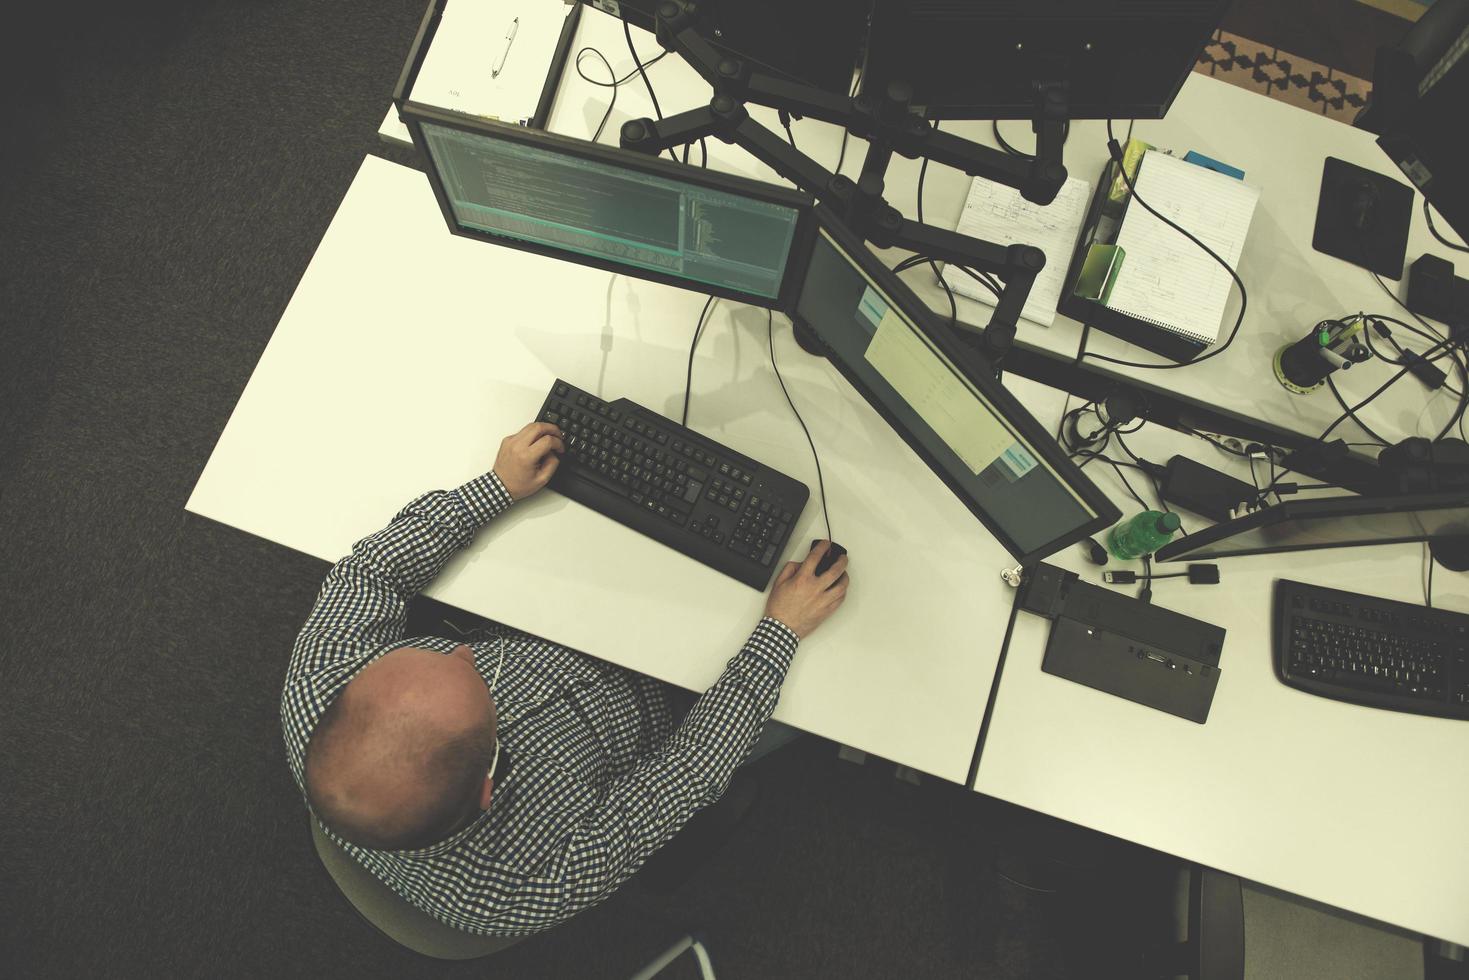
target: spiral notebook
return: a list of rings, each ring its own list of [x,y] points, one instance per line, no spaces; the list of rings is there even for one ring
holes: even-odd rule
[[[1218,341],[1232,283],[1229,273],[1191,241],[1141,207],[1129,202],[1115,241],[1123,250],[1123,260],[1106,307],[1207,346]],[[1260,191],[1238,179],[1162,153],[1149,152],[1143,157],[1135,182],[1138,195],[1160,213],[1198,237],[1233,267],[1237,266]]]

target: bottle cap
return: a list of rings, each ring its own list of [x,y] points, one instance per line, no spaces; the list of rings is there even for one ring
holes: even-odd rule
[[[1160,533],[1171,534],[1179,529],[1181,523],[1177,514],[1171,512],[1167,512],[1160,515],[1156,524],[1156,530]]]

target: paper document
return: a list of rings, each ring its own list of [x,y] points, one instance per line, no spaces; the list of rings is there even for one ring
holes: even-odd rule
[[[540,0],[454,0],[445,6],[442,18],[410,96],[415,102],[515,124],[532,119],[543,90],[569,8],[565,4]]]
[[[1233,280],[1227,271],[1190,240],[1149,213],[1134,201],[1129,202],[1116,242],[1125,253],[1107,306],[1210,345],[1218,340]],[[1240,180],[1170,156],[1149,151],[1143,158],[1135,183],[1138,195],[1156,210],[1199,238],[1232,267],[1237,266],[1260,191]]]
[[[1025,319],[1050,327],[1056,317],[1067,268],[1090,201],[1090,183],[1075,177],[1069,177],[1051,205],[1041,206],[1025,200],[1017,190],[979,177],[974,177],[956,230],[960,233],[1003,245],[1026,244],[1039,248],[1046,255],[1046,265],[1034,281],[1021,315]],[[944,282],[955,292],[991,306],[997,304],[994,296],[968,275],[956,268],[946,267],[943,272]]]
[[[921,418],[976,475],[1009,450],[1018,449],[1019,454],[1005,460],[1017,478],[1035,465],[1003,424],[927,342],[870,288],[858,308],[878,328],[865,353],[865,358]]]

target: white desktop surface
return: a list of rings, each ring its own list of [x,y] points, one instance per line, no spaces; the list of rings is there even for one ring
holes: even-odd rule
[[[1289,688],[1274,676],[1272,600],[1275,579],[1286,578],[1422,604],[1422,546],[1397,545],[1220,559],[1221,584],[1200,587],[1175,578],[1154,583],[1154,603],[1226,628],[1220,678],[1208,720],[1202,726],[1041,671],[1050,622],[1028,613],[1019,613],[1004,664],[974,786],[983,793],[1278,888],[1436,937],[1469,943],[1469,762],[1469,723],[1346,704]],[[1225,470],[1227,457],[1188,437],[1151,425],[1126,441],[1131,450],[1156,462],[1181,452]],[[1469,611],[1469,576],[1436,568],[1433,580],[1434,606]],[[1106,464],[1096,461],[1085,468],[1127,513],[1139,510]],[[1049,559],[1100,585],[1102,569],[1087,562],[1077,548]],[[1134,488],[1150,502],[1155,497],[1145,476],[1127,471]],[[1140,563],[1113,561],[1106,568],[1140,570]],[[1184,562],[1153,566],[1159,572],[1183,571]],[[1184,512],[1185,528],[1203,521]],[[1238,466],[1233,475],[1248,480],[1248,469]],[[1136,585],[1118,589],[1135,596]]]
[[[680,414],[688,346],[703,296],[449,235],[423,174],[369,156],[364,163],[293,296],[189,500],[188,510],[326,560],[337,559],[419,493],[457,484],[490,469],[500,438],[532,420],[556,376],[607,398],[623,396],[675,418]],[[781,371],[820,451],[835,539],[850,549],[852,583],[846,605],[799,648],[775,716],[785,722],[958,783],[966,779],[1000,648],[1003,624],[985,624],[963,598],[972,583],[993,583],[1010,558],[967,510],[828,364],[798,351],[784,318],[775,318]],[[427,591],[447,602],[690,689],[708,687],[757,621],[767,597],[548,490],[495,520]],[[784,556],[804,555],[810,539],[825,536],[811,451],[769,368],[765,311],[720,301],[707,328],[695,362],[690,426],[806,482],[813,492]]]
[[[702,300],[690,294],[449,238],[422,178],[369,159],[301,284],[190,502],[189,509],[330,560],[415,493],[468,478],[488,464],[497,439],[534,409],[554,374],[673,413],[688,335]],[[1156,602],[1228,627],[1221,682],[1208,725],[1199,726],[1040,672],[1047,623],[1019,615],[975,786],[980,791],[1309,897],[1444,938],[1469,941],[1469,776],[1469,725],[1357,707],[1294,691],[1273,677],[1269,601],[1277,574],[1419,602],[1419,549],[1396,547],[1224,561],[1219,587],[1159,582]],[[1006,557],[829,369],[798,354],[777,321],[782,363],[826,463],[835,537],[853,549],[852,600],[799,651],[776,717],[949,779],[964,778],[1013,593],[995,577]],[[1324,316],[1361,309],[1399,315],[1364,270],[1312,251],[1310,241],[1323,154],[1397,176],[1368,134],[1197,74],[1190,74],[1167,120],[1137,122],[1133,135],[1183,152],[1191,148],[1240,167],[1263,192],[1240,267],[1252,299],[1240,338],[1226,355],[1182,371],[1121,370],[1133,377],[1314,435],[1337,416],[1329,394],[1290,396],[1270,379],[1270,354]],[[430,590],[433,595],[693,689],[708,683],[758,613],[763,597],[549,493],[499,520]],[[762,313],[721,303],[696,367],[692,424],[815,485],[807,450],[765,367]],[[585,138],[600,120],[609,95],[566,70],[549,128]],[[667,114],[707,103],[709,88],[675,55],[648,70]],[[924,218],[952,228],[971,178],[944,166],[928,168]],[[1398,435],[1416,430],[1424,390],[1407,377],[1363,414]],[[1074,122],[1065,158],[1072,173],[1095,182],[1106,156],[1102,123]],[[601,47],[619,76],[632,68],[617,20],[586,9],[576,44]],[[1184,454],[1229,469],[1204,443],[1151,427],[1128,442],[1146,455]],[[1061,316],[1050,329],[1022,322],[1017,341],[1073,357],[1081,325]],[[839,155],[840,130],[806,119],[794,125],[800,148],[830,167]],[[888,172],[887,199],[912,218],[919,163],[895,156]],[[614,144],[620,123],[652,112],[637,78],[623,85],[601,141]],[[1063,395],[1012,377],[1006,382],[1042,420],[1059,416]],[[745,151],[709,139],[711,167],[772,179]],[[496,301],[470,316],[449,300],[424,297],[475,281]],[[1469,610],[1465,577],[1436,571],[1436,604]],[[1366,364],[1341,378],[1344,394],[1365,394],[1389,374],[1382,364]],[[1093,331],[1087,349],[1146,362],[1157,358]],[[904,277],[936,310],[948,312],[945,296],[922,268]],[[1408,260],[1436,247],[1415,210]],[[988,122],[944,123],[945,128],[993,146]],[[1114,476],[1098,462],[1087,469],[1131,513]],[[961,320],[984,324],[989,309],[960,296]],[[856,175],[866,144],[850,139],[843,172]],[[1071,549],[1051,559],[1098,579]],[[1003,123],[1012,143],[1030,145],[1025,122]],[[429,394],[390,403],[381,390],[396,386]],[[814,536],[820,519],[813,501],[799,537]],[[862,459],[889,459],[880,472],[857,474]],[[649,34],[633,31],[645,57],[659,51]],[[604,378],[601,345],[588,339],[612,337]]]
[[[1225,354],[1182,371],[1126,368],[1088,359],[1089,365],[1171,391],[1178,391],[1303,434],[1317,435],[1342,412],[1325,388],[1309,396],[1294,396],[1272,380],[1271,359],[1281,344],[1299,339],[1320,319],[1364,310],[1413,321],[1361,268],[1315,251],[1311,245],[1323,159],[1329,154],[1407,183],[1368,132],[1192,71],[1165,119],[1137,121],[1132,135],[1180,154],[1192,149],[1238,167],[1262,193],[1238,269],[1251,297],[1239,337]],[[1454,410],[1454,398],[1442,390],[1432,399],[1415,379],[1406,376],[1359,414],[1387,438],[1436,434]],[[586,83],[568,64],[548,126],[551,131],[585,138],[593,132],[606,109],[609,90]],[[666,115],[708,103],[709,85],[675,54],[647,70]],[[948,166],[931,165],[926,172],[923,216],[931,225],[955,227],[972,178]],[[1064,156],[1069,172],[1095,186],[1107,157],[1105,123],[1093,120],[1073,121]],[[619,77],[634,69],[618,20],[595,9],[585,9],[572,54],[589,44],[604,52]],[[1081,323],[1060,315],[1050,328],[1022,320],[1016,342],[1068,357],[1077,355],[1082,338]],[[894,156],[886,173],[885,197],[907,217],[915,218],[920,161]],[[830,168],[840,154],[841,129],[815,120],[800,120],[792,126],[801,151]],[[615,144],[620,123],[653,113],[645,88],[636,75],[621,87],[601,142]],[[708,139],[711,168],[784,183],[782,179],[738,147]],[[1350,404],[1362,399],[1397,370],[1376,360],[1337,375],[1337,384]],[[1142,363],[1166,363],[1161,357],[1094,330],[1085,344],[1088,351]],[[1430,238],[1416,195],[1406,262],[1428,251],[1454,261],[1455,255]],[[923,267],[904,273],[904,279],[935,311],[948,315],[948,300],[930,272]],[[996,146],[988,121],[947,121],[942,128],[985,145]],[[956,295],[960,322],[981,325],[989,321],[990,307]],[[867,143],[850,137],[841,172],[856,177]],[[1020,148],[1034,145],[1025,121],[1002,122],[1006,139]],[[661,51],[649,33],[635,29],[632,34],[645,61]],[[384,138],[408,138],[391,109],[380,131]],[[780,134],[775,111],[750,105],[751,115]],[[1349,419],[1334,433],[1352,442],[1365,437]],[[591,55],[582,66],[590,77],[601,79],[606,69]],[[1427,344],[1394,327],[1398,340],[1418,351]],[[1221,329],[1227,333],[1239,304],[1234,290]],[[878,252],[891,265],[910,253],[897,249]],[[1127,120],[1113,124],[1119,142],[1125,139]],[[1386,282],[1400,295],[1406,295],[1406,272],[1402,283]]]
[[[1319,320],[1365,310],[1412,322],[1412,317],[1380,289],[1367,270],[1314,250],[1311,246],[1324,156],[1336,157],[1408,183],[1368,132],[1191,71],[1165,120],[1138,120],[1132,135],[1181,155],[1192,149],[1242,169],[1261,193],[1238,268],[1249,293],[1247,312],[1236,341],[1224,354],[1184,369],[1156,370],[1122,367],[1088,358],[1087,365],[1185,395],[1307,435],[1317,435],[1342,412],[1325,388],[1306,397],[1289,393],[1273,379],[1271,362],[1280,345],[1300,339]],[[1408,375],[1359,413],[1366,423],[1390,439],[1436,434],[1453,412],[1456,400],[1442,390],[1429,401],[1427,389]],[[1064,151],[1068,171],[1095,184],[1107,159],[1105,123],[1076,120]],[[952,226],[961,209],[970,178],[948,167],[929,167],[926,216]],[[1336,383],[1351,405],[1364,398],[1398,370],[1379,360],[1336,374]],[[1455,262],[1455,254],[1430,238],[1416,194],[1403,281],[1384,280],[1400,296],[1406,296],[1407,266],[1427,251]],[[1022,321],[1016,339],[1031,342],[1044,332],[1048,349],[1078,351],[1082,324],[1061,315],[1049,330]],[[1085,343],[1089,352],[1141,363],[1167,363],[1163,358],[1094,329]],[[947,310],[947,301],[929,279],[912,275],[909,281],[933,308]],[[1007,139],[1031,146],[1026,122],[1002,122]],[[985,307],[960,298],[962,320],[984,323]],[[989,134],[989,123],[944,124],[974,139]],[[1233,290],[1220,333],[1225,337],[1239,307],[1239,290]],[[1349,419],[1332,434],[1354,442],[1366,438]],[[1424,350],[1427,343],[1394,326],[1394,337],[1414,350]],[[1124,142],[1126,119],[1113,124],[1119,142]],[[1441,362],[1457,389],[1457,372]]]

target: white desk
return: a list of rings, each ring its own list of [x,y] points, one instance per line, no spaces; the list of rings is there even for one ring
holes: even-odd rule
[[[1469,787],[1469,723],[1347,705],[1288,688],[1274,677],[1271,616],[1273,580],[1282,577],[1422,603],[1422,546],[1405,545],[1224,559],[1220,586],[1193,586],[1173,578],[1154,584],[1155,603],[1227,628],[1220,680],[1208,721],[1201,726],[1040,671],[1050,623],[1027,613],[1017,616],[974,786],[980,792],[1294,893],[1440,938],[1469,943],[1469,836],[1464,833]],[[1200,454],[1198,440],[1152,426],[1126,439],[1132,451],[1158,462],[1179,451],[1227,469],[1223,453]],[[1437,568],[1434,575],[1434,605],[1469,612],[1469,577]],[[1139,510],[1106,464],[1096,461],[1085,468],[1127,513]],[[1050,560],[1097,584],[1102,570],[1070,548]],[[1144,499],[1154,500],[1148,479],[1131,470],[1127,477]],[[1156,571],[1182,570],[1181,563],[1154,567]],[[1248,469],[1238,465],[1233,474],[1248,480]],[[1109,568],[1140,568],[1113,560]]]
[[[1197,73],[1191,73],[1165,120],[1137,121],[1133,136],[1180,153],[1193,149],[1239,167],[1261,194],[1238,270],[1250,293],[1247,313],[1235,343],[1224,354],[1189,368],[1161,371],[1119,367],[1088,359],[1096,369],[1198,399],[1308,435],[1317,435],[1342,412],[1326,389],[1305,397],[1289,393],[1273,379],[1270,361],[1281,344],[1301,338],[1319,320],[1358,311],[1381,313],[1411,322],[1413,318],[1384,293],[1366,270],[1315,251],[1311,245],[1323,159],[1328,155],[1404,180],[1370,134]],[[1436,435],[1454,409],[1454,399],[1440,390],[1422,414],[1429,392],[1409,375],[1360,413],[1365,422],[1390,439],[1416,434]],[[1105,124],[1094,121],[1073,122],[1064,158],[1070,172],[1095,183],[1107,158]],[[929,167],[926,218],[956,222],[970,178],[946,167]],[[1397,370],[1382,362],[1371,362],[1337,375],[1337,384],[1351,404],[1364,398]],[[1046,349],[1078,351],[1082,324],[1061,316],[1047,332],[1023,321],[1017,339],[1033,342],[1037,333],[1049,333]],[[1161,357],[1095,330],[1087,340],[1087,351],[1141,363],[1165,363]],[[1407,254],[1408,264],[1428,251],[1453,261],[1456,256],[1429,237],[1416,196]],[[928,276],[909,279],[933,308],[947,311],[947,301]],[[982,324],[987,316],[980,305],[961,300],[961,318]],[[1351,440],[1365,438],[1349,419],[1333,435]],[[1417,351],[1428,344],[1394,327],[1397,339]],[[1238,310],[1238,291],[1233,291],[1224,322],[1226,333]],[[1024,123],[1007,123],[1006,133],[1027,138]],[[954,130],[980,139],[989,127],[981,133],[956,123]],[[1125,120],[1113,125],[1120,142],[1128,128]],[[1406,296],[1406,268],[1402,283],[1387,283]],[[896,165],[890,185],[904,182]]]
[[[1325,317],[1365,310],[1412,321],[1361,268],[1314,251],[1310,246],[1323,157],[1328,154],[1401,179],[1369,133],[1197,73],[1190,73],[1166,119],[1137,121],[1134,136],[1180,152],[1195,149],[1238,166],[1262,193],[1239,269],[1252,298],[1238,338],[1226,354],[1180,372],[1127,369],[1089,360],[1087,364],[1138,382],[1176,391],[1309,435],[1319,434],[1341,411],[1325,389],[1310,396],[1294,396],[1272,380],[1270,365],[1275,350]],[[1360,413],[1366,422],[1389,438],[1418,434],[1435,435],[1454,410],[1454,399],[1443,391],[1431,399],[1416,379],[1405,377]],[[550,130],[586,138],[595,128],[606,108],[609,90],[586,83],[568,65],[549,124]],[[709,86],[675,55],[648,70],[667,115],[707,103]],[[930,223],[953,228],[961,211],[971,178],[949,167],[933,165],[925,178],[924,216]],[[1105,125],[1097,121],[1074,121],[1064,157],[1070,172],[1095,184],[1106,160]],[[634,69],[617,18],[587,8],[572,53],[589,44],[605,53],[619,77]],[[1071,358],[1078,354],[1082,324],[1062,316],[1049,329],[1023,320],[1016,339],[1021,344]],[[815,159],[834,166],[840,150],[841,130],[819,121],[803,120],[793,125],[800,148]],[[894,157],[887,172],[886,197],[906,215],[914,217],[920,161]],[[601,140],[615,145],[621,122],[653,113],[644,88],[635,76],[618,90],[616,107]],[[783,183],[782,179],[740,149],[710,139],[710,167]],[[1338,376],[1338,385],[1351,404],[1366,396],[1397,369],[1375,361]],[[1094,330],[1087,341],[1088,351],[1143,363],[1163,363],[1157,356]],[[904,278],[932,308],[948,315],[948,300],[925,267],[906,273]],[[1430,238],[1416,200],[1407,261],[1428,251],[1452,260],[1456,257]],[[944,122],[945,129],[987,145],[995,146],[988,121]],[[960,321],[981,326],[989,320],[989,307],[957,296]],[[842,171],[855,177],[867,145],[863,140],[851,138]],[[1025,122],[1006,122],[1007,138],[1023,148],[1032,142]],[[408,139],[391,108],[379,132],[387,139]],[[661,50],[645,31],[633,31],[645,61]],[[752,115],[780,133],[774,111],[751,105]],[[1346,421],[1335,432],[1349,441],[1363,436],[1354,423]],[[1421,351],[1425,343],[1398,330],[1399,341]],[[586,72],[601,79],[602,62],[588,57]],[[909,253],[891,249],[882,256],[892,265]],[[1224,321],[1231,325],[1239,301],[1235,294]],[[1121,120],[1113,129],[1122,140],[1127,123]],[[479,63],[466,61],[465,72],[481,70]]]
[[[457,484],[489,468],[500,438],[531,420],[557,375],[606,397],[624,396],[676,418],[681,407],[687,348],[703,299],[694,294],[449,235],[423,174],[368,157],[315,254],[191,496],[187,509],[322,559],[336,560],[419,492]],[[955,782],[965,781],[1003,637],[977,623],[961,595],[970,583],[994,581],[1010,557],[830,365],[799,352],[779,316],[775,335],[783,374],[821,452],[834,536],[852,551],[852,587],[846,607],[801,646],[776,714],[777,719]],[[693,690],[709,685],[760,615],[766,597],[550,491],[510,510],[434,582],[430,595]],[[769,369],[764,311],[720,302],[696,358],[690,425],[805,482],[813,492],[785,557],[824,534],[810,450]]]
[[[447,237],[421,177],[369,159],[321,246],[191,500],[190,509],[330,560],[426,485],[449,485],[484,467],[495,440],[527,415],[556,374],[666,410],[672,407],[697,296]],[[1026,615],[1018,620],[975,789],[1335,905],[1456,941],[1469,940],[1469,848],[1461,829],[1469,788],[1444,762],[1465,757],[1469,726],[1353,707],[1288,690],[1270,673],[1269,584],[1276,573],[1412,600],[1419,595],[1416,548],[1226,562],[1218,589],[1159,583],[1157,602],[1230,626],[1221,683],[1209,725],[1199,727],[1039,672],[1046,624]],[[828,468],[835,536],[854,551],[852,602],[801,650],[776,717],[949,779],[964,777],[1013,594],[994,575],[1006,557],[826,365],[800,357],[786,341],[781,356]],[[549,494],[508,514],[436,583],[432,594],[693,689],[707,683],[760,606],[761,597]],[[1336,416],[1328,397],[1292,398],[1268,380],[1269,352],[1325,315],[1357,308],[1392,312],[1366,273],[1308,248],[1322,152],[1391,172],[1364,133],[1193,74],[1167,121],[1137,123],[1136,136],[1239,164],[1265,191],[1240,271],[1253,288],[1251,313],[1231,353],[1193,369],[1138,376],[1314,433]],[[804,444],[763,366],[763,315],[722,303],[696,367],[693,424],[814,484]],[[566,72],[550,128],[586,136],[600,119],[608,93]],[[708,87],[673,56],[649,71],[667,113],[706,102]],[[930,167],[924,213],[932,223],[954,223],[970,179],[945,167]],[[622,75],[632,66],[616,21],[587,9],[577,45],[596,44]],[[1101,125],[1077,122],[1066,155],[1071,171],[1094,181],[1105,155]],[[1407,378],[1366,417],[1410,432],[1422,392]],[[1049,329],[1023,324],[1019,342],[1074,356],[1081,328],[1065,318]],[[818,160],[836,162],[840,131],[806,120],[795,125],[799,145]],[[889,172],[887,198],[911,217],[919,164],[896,158]],[[1209,458],[1203,443],[1154,430],[1132,438],[1137,450]],[[613,142],[620,122],[652,111],[641,84],[625,84],[602,140]],[[738,149],[710,140],[711,167],[770,178],[769,172]],[[1018,395],[1043,419],[1060,413],[1060,394],[1011,378]],[[1469,608],[1462,577],[1437,572],[1438,603]],[[921,269],[906,278],[939,311],[948,303]],[[429,377],[411,401],[384,399],[381,387]],[[442,296],[468,283],[494,303],[457,304]],[[1375,388],[1377,367],[1353,371],[1349,393]],[[1094,333],[1092,350],[1150,360]],[[988,124],[964,123],[953,129],[988,144]],[[844,172],[856,173],[865,146],[851,139]],[[986,309],[960,298],[961,317],[982,324]],[[625,567],[641,577],[620,590],[607,585]],[[1428,247],[1416,216],[1409,258]],[[1089,469],[1105,487],[1116,479],[1096,463]],[[818,517],[810,508],[801,537],[812,536]],[[943,541],[919,555],[908,541]],[[565,616],[566,596],[574,596],[581,616]],[[641,51],[656,52],[650,38],[635,31]]]

